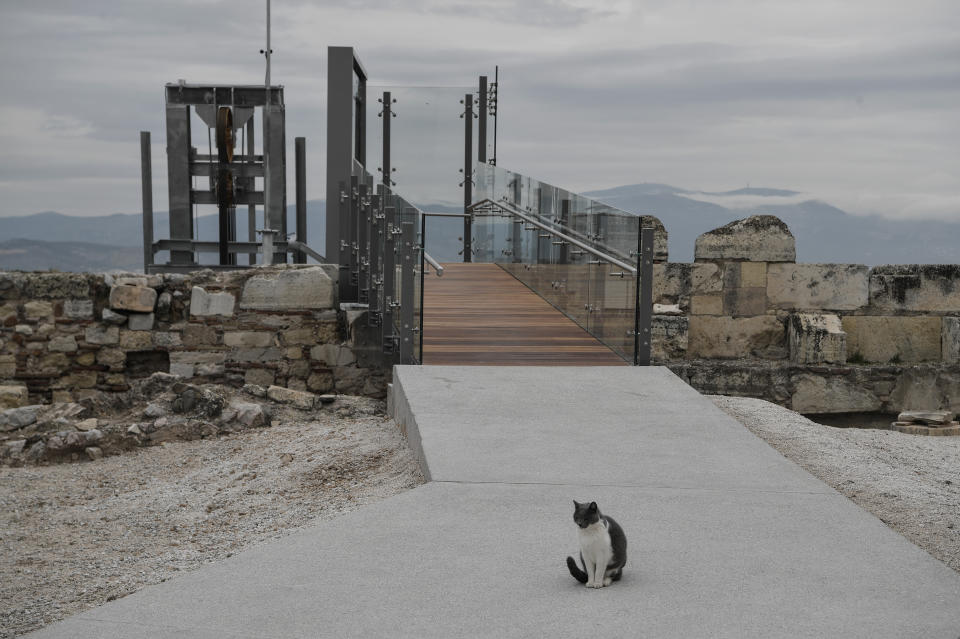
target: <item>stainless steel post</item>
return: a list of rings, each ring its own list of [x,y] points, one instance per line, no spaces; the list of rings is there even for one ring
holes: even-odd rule
[[[153,262],[153,216],[151,150],[151,135],[149,131],[140,131],[141,153],[142,187],[142,214],[144,261],[144,272],[149,274],[149,267]]]
[[[648,366],[651,362],[651,352],[652,336],[651,332],[652,316],[653,276],[653,258],[654,228],[642,228],[640,235],[640,244],[637,273],[640,279],[639,284],[635,342],[635,365]]]
[[[307,238],[307,210],[306,187],[305,146],[305,137],[296,137],[295,142],[295,159],[296,217],[296,236],[298,241],[309,245]],[[304,265],[307,261],[305,252],[297,251],[295,255],[295,262]]]
[[[416,243],[414,223],[406,221],[402,223],[400,259],[401,263],[400,326],[400,364],[407,364],[416,363],[413,354],[416,335],[414,321],[414,270],[416,250]],[[412,209],[408,210],[412,213]]]

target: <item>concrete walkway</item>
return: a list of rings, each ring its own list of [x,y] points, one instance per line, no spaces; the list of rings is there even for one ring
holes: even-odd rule
[[[421,487],[79,615],[30,636],[39,637],[686,637],[960,637],[960,577],[861,509],[778,454],[664,368],[428,367],[400,367],[395,374],[394,405],[432,480]],[[622,581],[602,590],[587,590],[566,572],[565,557],[576,552],[572,500],[593,500],[622,523],[629,540],[629,559]]]

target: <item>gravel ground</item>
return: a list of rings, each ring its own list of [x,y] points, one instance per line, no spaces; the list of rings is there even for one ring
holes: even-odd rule
[[[919,436],[884,430],[834,427],[817,424],[788,409],[757,399],[711,396],[713,402],[786,457],[875,515],[892,528],[954,570],[960,573],[960,437]]]
[[[294,409],[275,408],[274,426],[206,440],[168,443],[90,462],[0,469],[0,637],[12,637],[231,555],[242,548],[284,535],[319,518],[327,519],[423,483],[421,472],[395,425],[382,414],[382,403],[362,398],[341,398],[330,408],[310,416]]]

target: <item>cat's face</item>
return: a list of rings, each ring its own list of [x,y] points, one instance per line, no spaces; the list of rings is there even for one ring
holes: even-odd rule
[[[575,508],[573,518],[576,524],[581,528],[586,528],[599,520],[599,511],[596,502],[584,503],[580,503],[574,500]]]

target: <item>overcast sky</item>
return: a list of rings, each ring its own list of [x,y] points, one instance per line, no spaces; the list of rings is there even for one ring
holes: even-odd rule
[[[307,137],[310,199],[324,197],[326,46],[355,45],[375,84],[451,86],[471,84],[500,64],[499,164],[574,191],[644,182],[661,182],[706,192],[758,186],[797,190],[857,214],[879,213],[894,218],[960,219],[960,4],[957,0],[771,1],[675,0],[630,1],[500,0],[442,1],[339,0],[330,3],[273,0],[273,79],[286,90],[288,147],[292,163],[293,136]],[[155,209],[167,209],[162,85],[184,77],[188,82],[263,83],[264,2],[203,0],[3,0],[0,10],[0,79],[0,217],[52,210],[77,216],[140,211],[139,130],[153,132]]]

